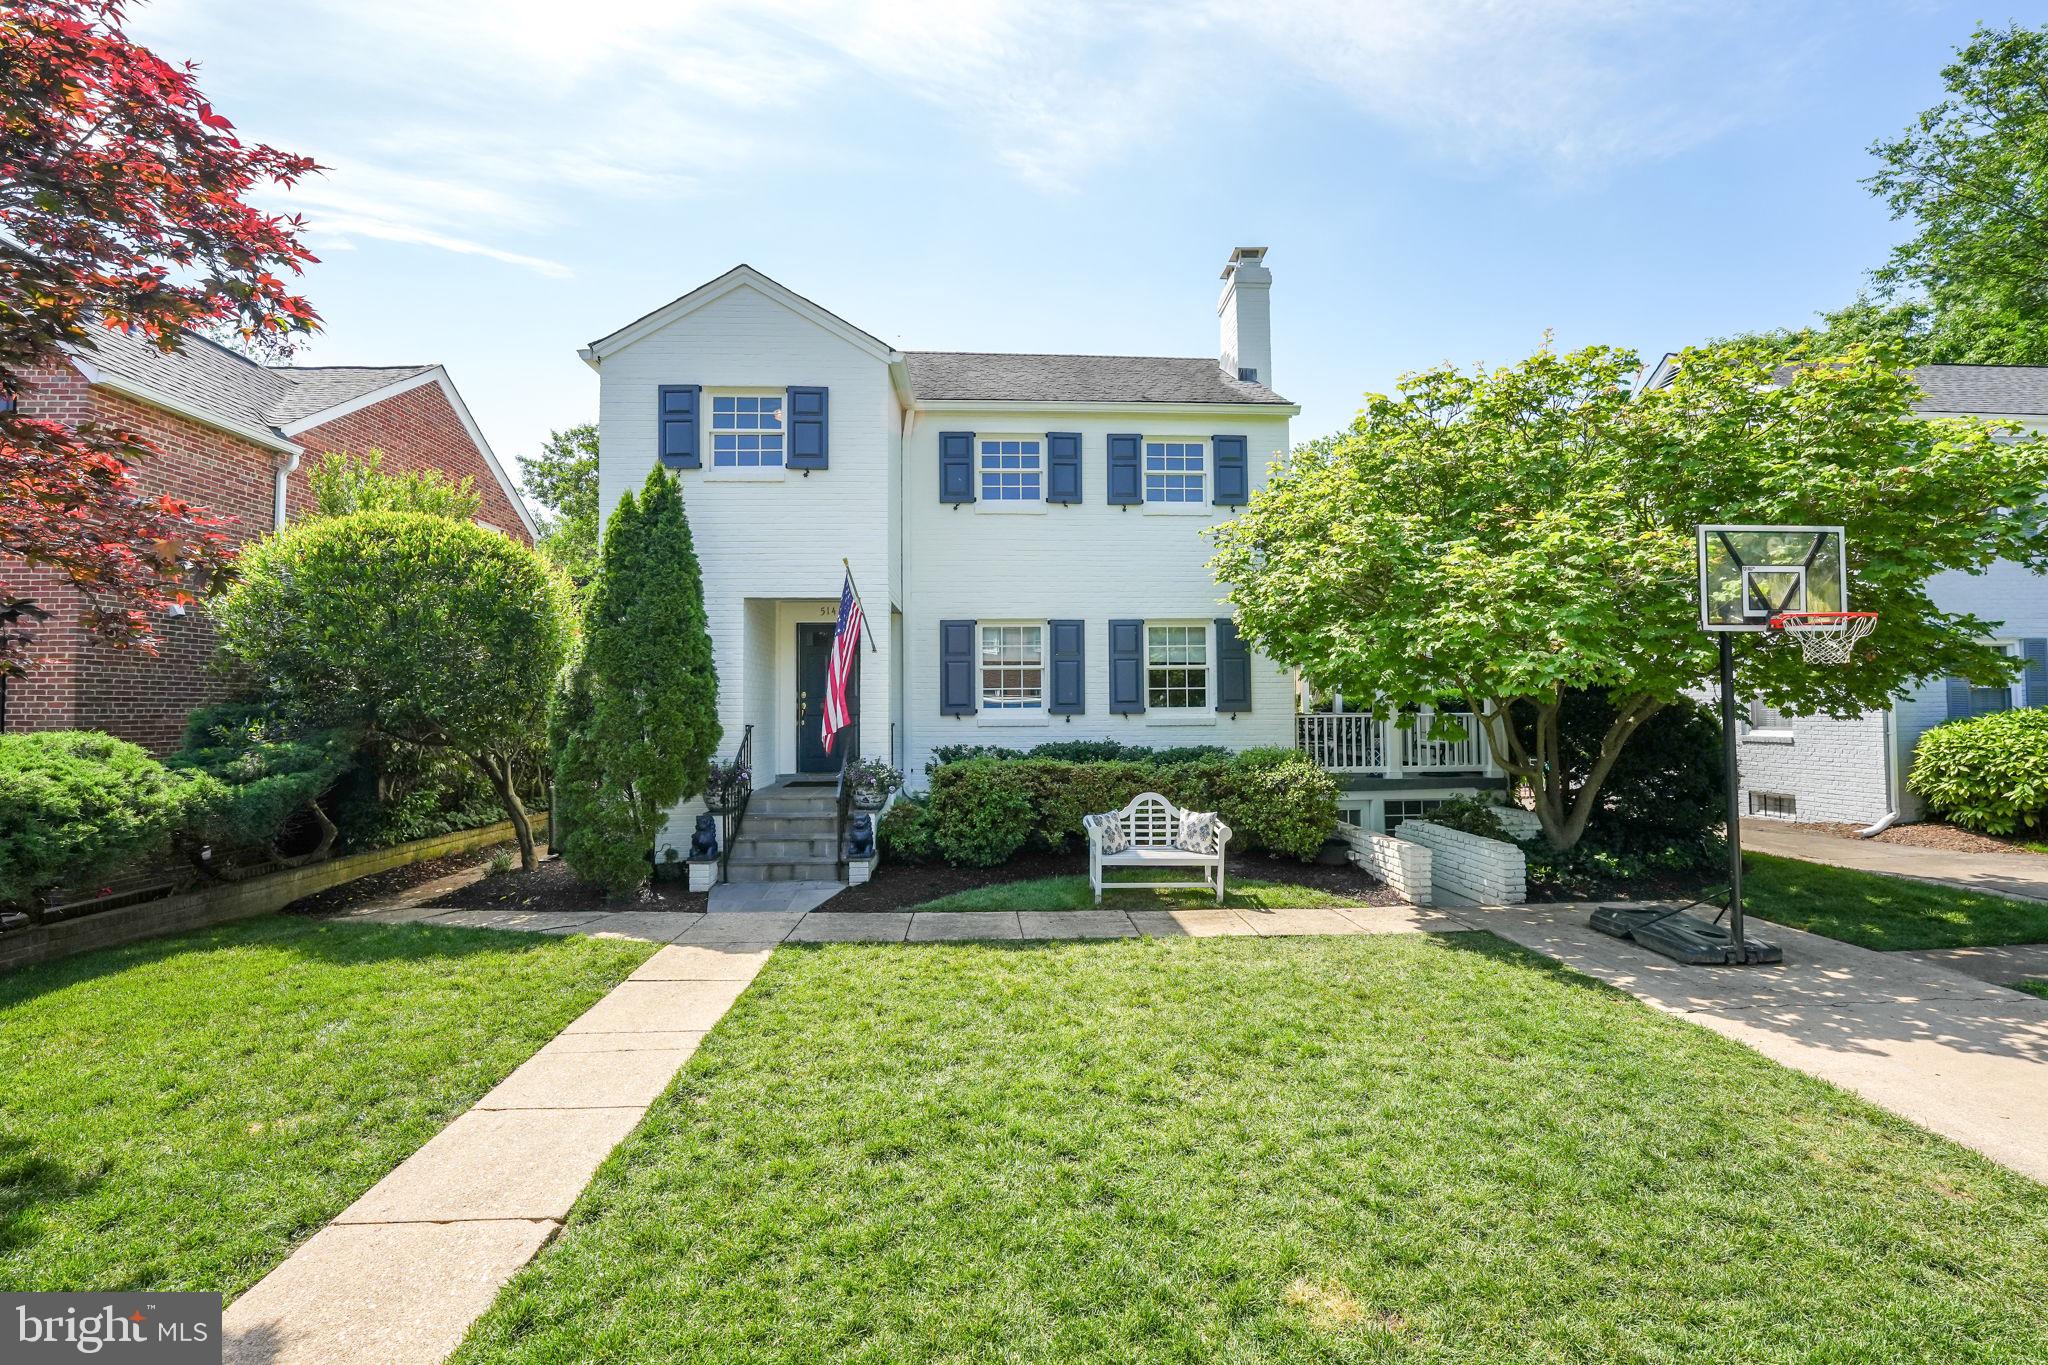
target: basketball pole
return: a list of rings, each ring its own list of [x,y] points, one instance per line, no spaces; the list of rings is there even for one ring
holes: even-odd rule
[[[1736,713],[1732,637],[1729,632],[1720,633],[1720,681],[1726,793],[1726,830],[1729,855],[1729,889],[1730,941],[1734,951],[1733,963],[1740,965],[1748,961],[1742,900],[1742,863],[1739,824],[1740,813],[1737,717]]]

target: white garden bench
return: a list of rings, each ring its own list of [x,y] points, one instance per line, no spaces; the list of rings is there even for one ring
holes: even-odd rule
[[[1170,889],[1198,885],[1213,887],[1218,905],[1224,899],[1225,849],[1233,831],[1212,812],[1183,812],[1157,793],[1145,792],[1134,798],[1122,811],[1084,816],[1083,822],[1090,845],[1089,871],[1094,900],[1099,906],[1106,888]],[[1201,881],[1120,881],[1105,884],[1104,869],[1121,867],[1193,867],[1205,870]]]

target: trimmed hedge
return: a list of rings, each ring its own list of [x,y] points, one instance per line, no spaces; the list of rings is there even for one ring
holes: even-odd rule
[[[2005,835],[2048,820],[2048,707],[1999,712],[1937,726],[1921,736],[1907,784],[1943,816],[1964,828]]]
[[[931,793],[923,804],[899,803],[880,830],[885,856],[913,862],[921,855],[964,866],[996,866],[1026,847],[1064,851],[1085,842],[1081,819],[1087,814],[1121,809],[1134,796],[1149,789],[1184,808],[1217,811],[1233,831],[1233,851],[1260,851],[1309,861],[1319,852],[1336,824],[1335,780],[1293,750],[1272,749],[1170,762],[1069,762],[1043,758],[972,758],[939,764],[931,775]]]
[[[1157,748],[1111,740],[1068,740],[1047,742],[1025,749],[989,744],[966,743],[936,746],[925,770],[928,778],[944,765],[980,758],[1008,761],[1028,759],[1046,759],[1078,763],[1129,762],[1166,765],[1231,758],[1234,751],[1218,745],[1197,745]]]
[[[0,904],[34,910],[41,895],[61,886],[84,884],[160,847],[184,818],[198,785],[193,780],[171,772],[137,746],[99,732],[55,731],[0,737]]]

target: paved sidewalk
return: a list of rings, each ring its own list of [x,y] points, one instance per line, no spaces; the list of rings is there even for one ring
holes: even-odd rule
[[[2048,1002],[1995,985],[1908,953],[1881,953],[1753,919],[1750,932],[1783,946],[1783,965],[1741,968],[1689,968],[1589,928],[1587,906],[1507,908],[1460,912],[1465,920],[1752,1048],[1785,1065],[1841,1086],[2033,1178],[2048,1182]]]
[[[662,943],[799,942],[867,941],[892,942],[1150,937],[1273,936],[1402,932],[1460,932],[1474,927],[1461,911],[1400,906],[1258,910],[1204,907],[1170,911],[1109,909],[1047,912],[810,912],[800,909],[699,913],[654,910],[592,911],[454,910],[425,905],[356,910],[343,917],[633,939]]]
[[[547,1243],[606,1156],[638,1123],[710,1029],[748,985],[796,917],[748,916],[723,920],[726,926],[760,923],[763,935],[750,939],[724,928],[691,945],[665,947],[232,1304],[225,1315],[225,1360],[242,1365],[359,1361],[398,1365],[444,1360],[508,1279]],[[671,915],[701,927],[717,927],[711,916]]]
[[[1964,974],[1980,980],[2002,985],[2036,979],[2048,979],[2048,944],[2002,946],[1903,951],[1896,955],[1918,960]]]
[[[2048,856],[2022,853],[1981,853],[1934,849],[1802,831],[1795,826],[1757,820],[1743,820],[1740,837],[1746,850],[2033,900],[2048,901]]]

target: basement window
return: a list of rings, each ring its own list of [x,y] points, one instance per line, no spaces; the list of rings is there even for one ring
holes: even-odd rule
[[[1756,791],[1750,791],[1749,796],[1749,814],[1778,818],[1794,818],[1797,813],[1797,799],[1793,794]]]

